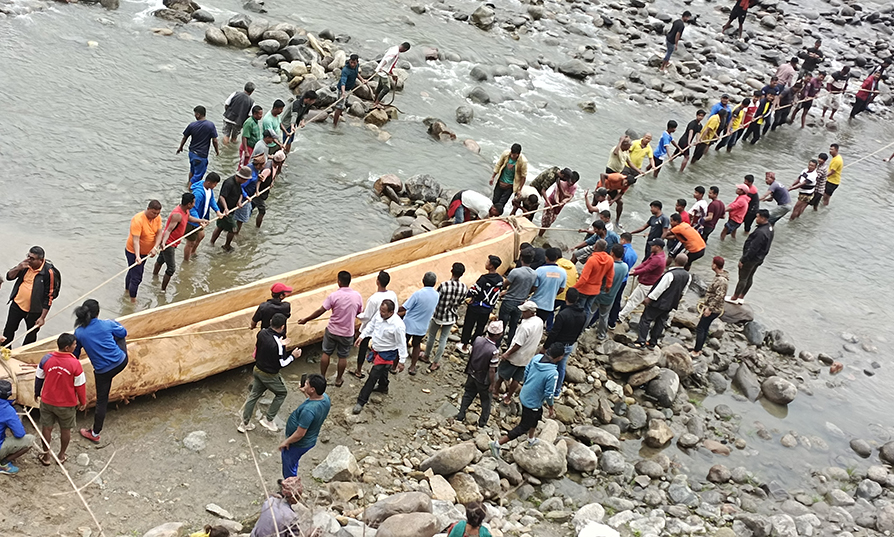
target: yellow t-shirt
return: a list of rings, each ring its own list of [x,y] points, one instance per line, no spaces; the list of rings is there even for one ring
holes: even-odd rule
[[[653,156],[653,149],[649,143],[644,147],[641,146],[641,139],[637,140],[633,141],[632,146],[629,152],[630,160],[634,165],[641,168],[645,159]]]
[[[839,185],[841,180],[841,173],[843,169],[843,160],[840,154],[832,158],[828,166],[827,183]]]
[[[720,126],[720,116],[716,114],[709,118],[701,132],[700,142],[716,141],[713,138],[716,138],[717,132]]]
[[[745,114],[745,109],[743,108],[733,119],[731,127],[733,131],[734,130],[738,129],[741,124]]]

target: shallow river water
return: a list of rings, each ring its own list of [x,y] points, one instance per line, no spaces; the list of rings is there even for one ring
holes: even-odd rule
[[[562,59],[561,51],[530,35],[516,41],[460,23],[410,12],[402,2],[376,2],[374,9],[356,10],[352,2],[339,0],[296,14],[272,1],[266,18],[353,36],[349,47],[369,59],[402,40],[459,54],[465,62],[433,62],[413,68],[405,90],[395,102],[405,114],[384,128],[394,136],[386,143],[352,120],[333,131],[331,124],[307,126],[297,142],[284,177],[270,196],[264,228],[246,227],[231,255],[211,247],[206,238],[194,263],[180,268],[166,295],[146,272],[137,307],[142,309],[222,289],[386,243],[397,224],[370,193],[371,181],[382,174],[431,174],[449,189],[474,188],[487,193],[490,164],[512,142],[521,142],[534,173],[553,164],[580,170],[582,187],[592,189],[618,136],[627,128],[659,136],[668,118],[685,125],[695,108],[676,103],[639,105],[601,87],[582,84],[548,70],[530,70],[528,82],[505,77],[483,84],[491,93],[516,96],[499,105],[475,106],[475,121],[469,125],[455,125],[454,111],[473,84],[467,73],[475,63],[503,64],[505,57]],[[250,79],[258,85],[254,100],[267,108],[274,99],[288,97],[288,89],[271,72],[250,66],[253,53],[212,47],[202,42],[203,30],[186,26],[163,38],[148,30],[166,24],[147,15],[145,3],[124,2],[115,13],[91,6],[59,4],[44,12],[0,21],[0,64],[3,120],[0,124],[0,189],[0,265],[15,266],[32,244],[41,244],[66,277],[59,303],[64,305],[125,267],[123,248],[130,218],[154,198],[162,200],[166,214],[179,198],[189,169],[185,154],[174,155],[183,129],[197,104],[206,105],[211,119],[220,124],[224,98]],[[762,323],[791,333],[799,349],[829,353],[847,364],[832,388],[814,381],[814,396],[801,395],[782,417],[724,395],[703,402],[710,407],[723,401],[743,416],[743,433],[755,419],[782,433],[792,430],[825,438],[832,451],[785,450],[777,442],[749,442],[760,451],[735,452],[729,466],[741,463],[772,478],[797,479],[807,465],[851,464],[849,460],[831,461],[854,435],[884,442],[892,437],[889,345],[894,338],[890,268],[894,262],[894,240],[886,231],[894,215],[894,168],[880,162],[891,148],[848,169],[831,206],[793,223],[780,222],[769,259],[759,271],[749,299]],[[717,184],[726,203],[743,174],[774,170],[783,183],[791,183],[809,159],[838,141],[847,165],[894,139],[894,126],[866,117],[838,130],[784,128],[756,146],[738,147],[731,155],[713,154],[684,173],[666,169],[658,180],[644,177],[628,195],[622,222],[629,230],[646,221],[649,200],[661,199],[669,209],[677,197],[690,199],[693,186]],[[421,118],[440,116],[463,138],[477,140],[482,155],[470,153],[459,143],[439,143],[427,137]],[[109,317],[133,312],[117,280],[94,293]],[[564,211],[556,226],[578,228],[588,221],[580,200]],[[715,236],[708,253],[736,260],[744,237],[721,244]],[[232,173],[236,155],[232,146],[211,160],[210,170]],[[238,1],[222,0],[207,6],[221,22],[240,9]],[[852,333],[879,352],[845,351],[841,333]],[[71,314],[67,310],[49,322],[43,337],[71,327]],[[566,245],[578,239],[573,233],[554,231],[546,238]],[[576,103],[594,99],[598,112],[583,114]],[[882,364],[873,378],[863,375],[872,360]]]

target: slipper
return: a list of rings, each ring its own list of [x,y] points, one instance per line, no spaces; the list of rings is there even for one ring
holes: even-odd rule
[[[423,356],[418,358],[418,361],[424,363],[429,364],[431,363],[430,359]]]
[[[409,376],[410,375],[415,376],[417,373],[415,366],[408,369]]]
[[[440,369],[440,364],[438,363],[431,363],[428,369],[431,373]]]
[[[509,396],[508,394],[504,396],[502,400],[502,403],[507,406],[511,404],[512,401],[511,396]]]
[[[44,466],[48,467],[52,465],[52,461],[50,459],[49,461],[45,459],[46,455],[48,455],[48,453],[44,452],[46,453],[41,453],[38,457],[39,462]]]
[[[62,456],[59,460],[60,464],[64,464],[67,460],[67,456],[63,457]]]
[[[350,373],[358,379],[363,379],[367,376],[363,373],[359,373],[359,374],[355,371],[351,371]]]
[[[344,382],[343,378],[342,380],[338,380],[333,384],[337,387],[339,387],[343,386]]]

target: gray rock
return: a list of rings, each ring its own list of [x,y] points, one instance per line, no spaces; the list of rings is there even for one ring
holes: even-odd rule
[[[882,494],[883,490],[880,484],[870,479],[863,479],[858,485],[855,494],[856,498],[862,498],[871,501],[878,497]]]
[[[258,45],[261,51],[270,54],[276,53],[281,47],[280,43],[273,39],[266,39],[259,42]]]
[[[184,438],[182,442],[184,447],[192,451],[198,452],[206,448],[208,434],[204,431],[193,431]]]
[[[710,468],[707,476],[707,480],[713,483],[720,483],[720,484],[729,482],[731,479],[731,474],[730,470],[723,465],[717,464]]]
[[[490,77],[486,66],[476,65],[471,68],[469,75],[472,79],[479,82],[487,81]]]
[[[658,377],[650,382],[647,387],[647,392],[651,397],[655,398],[660,405],[664,407],[671,407],[677,395],[680,385],[679,377],[675,372],[668,369],[662,369]]]
[[[627,418],[629,422],[630,429],[637,430],[644,428],[647,422],[647,415],[645,409],[639,405],[631,405],[627,411]]]
[[[566,452],[560,450],[555,446],[542,440],[532,446],[523,441],[512,453],[516,463],[523,470],[535,477],[551,479],[559,477],[567,472]]]
[[[868,442],[862,439],[852,439],[850,442],[850,446],[853,451],[863,458],[868,458],[872,453],[872,449]]]
[[[461,124],[466,124],[470,123],[474,117],[474,112],[472,108],[466,105],[462,105],[457,108],[455,113],[456,117],[456,121]]]
[[[798,533],[795,521],[792,517],[787,514],[778,514],[770,517],[770,521],[774,537],[798,537]]]
[[[428,494],[421,492],[405,492],[393,495],[378,501],[366,508],[363,515],[364,522],[371,527],[376,528],[385,520],[395,515],[400,514],[421,512],[432,513],[432,501]]]
[[[654,419],[650,421],[648,430],[644,436],[644,443],[648,446],[654,448],[660,448],[668,444],[674,438],[674,433],[664,420]]]
[[[265,31],[262,35],[262,40],[274,40],[278,42],[281,47],[287,47],[291,39],[290,34],[285,31],[281,30],[276,30],[274,29]],[[249,35],[250,40],[252,35]]]
[[[578,534],[583,535],[584,528],[591,524],[598,524],[602,522],[605,515],[605,509],[599,503],[592,503],[583,506],[577,511],[572,519],[572,524]],[[598,537],[599,534],[592,534]]]
[[[877,465],[872,465],[867,471],[867,476],[868,478],[881,484],[886,484],[888,479],[888,473],[887,469],[883,466]]]
[[[229,26],[223,26],[221,29],[226,37],[228,42],[228,45],[233,47],[242,49],[250,47],[251,43],[245,31]]]
[[[695,447],[699,442],[699,437],[693,434],[689,433],[683,433],[678,440],[678,445],[683,448],[689,449]]]
[[[876,529],[880,532],[887,534],[894,531],[894,503],[889,503],[878,509],[876,517]]]
[[[764,381],[761,386],[761,390],[765,398],[776,404],[785,405],[789,404],[796,398],[798,391],[796,386],[789,381],[778,376],[771,376]]]
[[[270,27],[269,22],[265,20],[253,20],[248,27],[248,35],[249,39],[252,43],[256,43],[264,39],[263,35]]]
[[[623,473],[626,466],[626,462],[623,455],[616,451],[608,451],[603,453],[599,459],[600,468],[604,472],[610,475],[618,475]]]
[[[115,10],[119,8],[120,4],[119,0],[98,0],[101,6],[108,10]]]
[[[205,36],[205,41],[212,45],[217,46],[228,46],[228,40],[223,31],[218,28],[214,27],[210,27],[206,29]]]
[[[750,321],[745,324],[743,330],[743,334],[750,345],[761,346],[766,336],[766,327],[758,321]]]
[[[193,20],[200,22],[213,23],[214,19],[213,15],[208,11],[203,9],[199,9],[192,13]]]
[[[237,14],[230,18],[227,22],[227,26],[235,28],[239,28],[247,30],[252,22],[252,20],[249,16],[242,14]]]
[[[485,499],[486,498],[496,498],[501,492],[500,477],[498,473],[481,465],[473,465],[469,467],[472,471],[471,475]]]
[[[635,349],[624,346],[618,346],[610,352],[609,361],[612,368],[616,372],[625,374],[638,372],[652,367],[658,364],[660,360],[660,352],[653,350]]]
[[[664,366],[675,372],[681,378],[686,378],[692,374],[693,370],[692,359],[690,353],[683,346],[678,343],[674,343],[665,347],[661,348],[660,352],[662,363],[667,364]]]
[[[733,385],[744,395],[751,401],[756,401],[761,393],[761,387],[757,378],[747,365],[743,363],[739,365],[733,378]]]
[[[362,472],[355,458],[348,448],[343,445],[338,445],[327,455],[326,459],[313,469],[312,476],[325,482],[336,481],[349,481],[360,476]]]
[[[766,28],[772,29],[776,27],[777,23],[775,17],[771,15],[767,15],[760,19],[761,25]]]
[[[516,467],[502,460],[497,461],[496,469],[497,473],[503,478],[507,479],[511,485],[516,486],[520,484],[524,479],[522,475]]]
[[[474,86],[467,96],[468,99],[475,103],[485,105],[490,103],[492,99],[486,90],[480,86]]]
[[[885,444],[880,448],[879,453],[879,458],[884,462],[890,465],[894,465],[894,441],[890,441]]]
[[[577,59],[571,59],[558,65],[558,71],[569,77],[581,80],[585,79],[595,73],[594,69],[589,65],[581,60]]]
[[[144,534],[143,537],[181,537],[183,534],[184,523],[176,522],[169,522],[153,528]]]
[[[436,202],[441,195],[442,189],[441,185],[431,176],[427,174],[414,175],[405,182],[405,189],[409,198],[415,201],[420,200],[428,202]]]
[[[592,445],[598,445],[604,448],[616,449],[620,449],[620,443],[619,439],[604,429],[595,426],[587,425],[579,425],[572,428],[572,434],[576,437]]]
[[[207,504],[205,508],[207,512],[224,519],[232,520],[234,518],[232,514],[228,511],[217,505],[218,504],[210,503],[212,504]]]
[[[638,474],[647,476],[653,479],[660,479],[664,474],[664,470],[661,465],[654,461],[650,460],[640,460],[635,465],[635,469]]]
[[[390,517],[380,524],[376,533],[376,537],[433,537],[439,530],[438,518],[434,514],[428,513],[407,513],[405,514],[398,514]]]
[[[456,493],[456,498],[458,503],[466,503],[479,501],[483,501],[483,496],[477,483],[471,475],[466,473],[461,472],[453,475],[448,481],[450,485]]]
[[[318,53],[313,49],[304,45],[289,45],[281,50],[280,52],[289,62],[300,61],[308,65],[317,62],[318,63],[321,59]]]
[[[697,506],[700,503],[698,497],[690,488],[684,479],[681,480],[677,479],[668,487],[667,492],[669,499],[675,504],[693,507]]]
[[[483,30],[488,30],[493,27],[495,20],[495,15],[493,10],[486,6],[483,5],[479,7],[470,15],[469,20],[472,24]]]
[[[568,441],[568,452],[566,457],[568,466],[573,469],[579,472],[586,472],[591,473],[596,470],[598,463],[598,459],[595,453],[588,447],[581,443],[573,441]]]
[[[773,330],[767,333],[766,338],[769,342],[769,347],[774,351],[784,355],[794,356],[796,349],[794,343],[781,330]]]
[[[836,506],[847,507],[855,504],[855,500],[847,493],[839,489],[831,489],[826,495],[826,500],[828,504],[834,507]]]
[[[421,463],[419,470],[424,472],[430,468],[435,474],[445,475],[449,475],[460,471],[471,463],[479,452],[473,443],[469,442],[465,442],[460,444],[448,447],[439,451]]]

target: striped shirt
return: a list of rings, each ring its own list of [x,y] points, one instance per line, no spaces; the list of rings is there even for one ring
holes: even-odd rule
[[[440,325],[450,325],[456,322],[458,317],[457,308],[467,296],[469,290],[467,286],[461,282],[452,279],[443,282],[438,286],[437,291],[439,295],[439,300],[434,313],[433,320]]]

